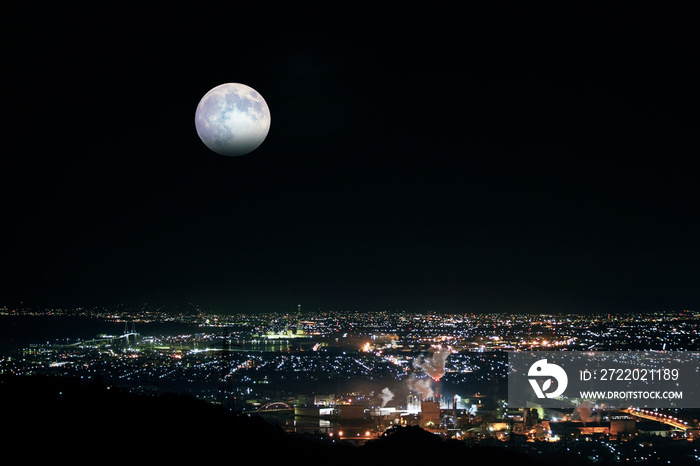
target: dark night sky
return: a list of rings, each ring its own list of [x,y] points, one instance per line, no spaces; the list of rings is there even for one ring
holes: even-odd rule
[[[246,8],[234,2],[158,10],[101,5],[93,11],[53,6],[10,7],[3,20],[5,101],[1,160],[3,245],[0,260],[0,305],[85,306],[145,302],[170,305],[197,304],[217,312],[334,309],[470,312],[487,311],[639,311],[697,309],[700,298],[700,248],[698,241],[697,57],[691,12],[662,2],[646,10],[636,2],[585,2],[587,6],[561,6],[559,2],[489,1],[449,8],[411,2],[368,7],[355,3],[328,2],[329,6],[259,4]],[[208,89],[225,82],[244,82],[262,93],[270,107],[273,123],[265,143],[249,155],[227,159],[206,149],[194,129],[194,108]]]

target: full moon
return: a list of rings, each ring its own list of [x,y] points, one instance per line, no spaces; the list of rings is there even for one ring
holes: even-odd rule
[[[226,83],[213,88],[200,100],[195,113],[195,124],[198,135],[204,144],[213,151],[223,156],[240,156],[250,153],[260,146],[268,134],[271,120],[268,106],[262,96],[252,88],[246,85],[237,83]]]

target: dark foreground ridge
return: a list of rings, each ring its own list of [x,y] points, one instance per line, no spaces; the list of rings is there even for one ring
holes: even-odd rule
[[[528,457],[509,451],[505,448],[472,446],[453,440],[446,441],[417,427],[394,429],[380,438],[359,446],[332,443],[325,440],[289,434],[259,417],[235,414],[187,395],[135,395],[93,380],[87,382],[61,377],[21,377],[5,376],[0,379],[0,394],[4,407],[2,443],[30,460],[88,460],[97,464],[118,464],[151,461],[178,461],[251,460],[265,463],[283,461],[299,464],[316,464],[320,461],[335,465],[356,464],[370,460],[374,463],[381,460],[414,464],[418,462],[463,459],[471,464],[505,463],[516,460],[519,465],[543,464]]]

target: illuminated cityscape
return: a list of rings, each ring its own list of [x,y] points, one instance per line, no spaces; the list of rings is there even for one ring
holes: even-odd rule
[[[700,216],[699,163],[694,98],[697,93],[696,14],[691,2],[487,2],[274,2],[197,2],[183,6],[113,3],[90,9],[83,4],[6,2],[6,110],[0,172],[3,180],[0,276],[0,399],[3,403],[1,443],[14,463],[197,464],[216,461],[322,465],[461,463],[472,465],[683,465],[699,463],[700,407]],[[629,379],[609,379],[628,370]]]
[[[57,333],[52,340],[16,343],[16,348],[6,351],[0,363],[2,377],[57,376],[80,380],[97,380],[142,396],[169,393],[185,394],[244,415],[260,416],[290,433],[309,435],[357,445],[382,436],[390,428],[415,425],[442,438],[519,448],[536,456],[565,447],[574,455],[583,455],[592,463],[633,458],[666,458],[661,441],[690,450],[700,429],[696,410],[648,410],[631,406],[612,410],[602,407],[562,409],[514,408],[507,406],[507,351],[669,350],[698,350],[698,313],[690,311],[615,316],[603,315],[416,314],[405,312],[302,312],[299,307],[292,312],[225,316],[196,311],[178,314],[164,313],[145,305],[142,309],[2,310],[4,328],[50,321],[122,330],[71,339]]]

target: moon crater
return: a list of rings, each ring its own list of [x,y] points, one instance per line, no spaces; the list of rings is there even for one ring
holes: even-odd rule
[[[218,154],[226,156],[238,156],[247,154],[258,148],[266,138],[269,131],[271,121],[269,108],[261,95],[249,86],[238,83],[226,83],[211,89],[200,101],[195,112],[195,127],[200,138],[207,147]]]

